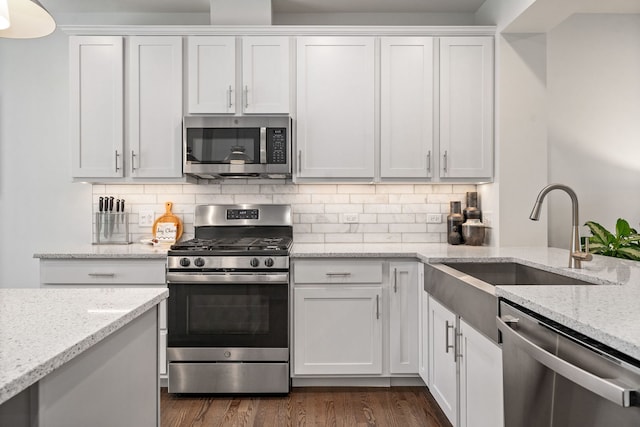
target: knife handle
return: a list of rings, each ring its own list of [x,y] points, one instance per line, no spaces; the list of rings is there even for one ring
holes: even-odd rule
[[[114,198],[112,195],[109,199],[109,207],[108,209],[110,212],[113,211],[114,199]]]
[[[99,197],[98,208],[99,206],[99,212],[102,212],[104,208],[104,199],[101,195],[101,197]]]

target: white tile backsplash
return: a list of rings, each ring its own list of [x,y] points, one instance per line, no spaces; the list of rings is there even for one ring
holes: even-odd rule
[[[245,180],[228,183],[202,184],[165,184],[153,185],[93,184],[94,211],[97,210],[98,197],[108,195],[126,199],[126,211],[130,213],[130,231],[134,242],[152,235],[151,227],[140,227],[138,223],[138,213],[143,210],[153,210],[156,218],[164,213],[166,200],[173,202],[173,212],[184,221],[184,240],[193,237],[194,208],[198,204],[269,203],[292,205],[294,225],[294,241],[301,244],[339,244],[378,243],[382,244],[446,242],[446,215],[449,211],[449,201],[460,200],[464,209],[467,191],[477,191],[476,185],[456,184],[292,184],[281,181],[257,180]],[[431,213],[441,213],[443,223],[426,225],[426,216]],[[345,213],[358,213],[358,223],[348,224],[343,222]]]

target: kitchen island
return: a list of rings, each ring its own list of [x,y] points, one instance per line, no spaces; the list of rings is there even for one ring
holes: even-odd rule
[[[154,426],[158,424],[158,304],[168,297],[168,290],[155,288],[137,289],[0,289],[0,425],[79,426],[106,426],[121,425]]]

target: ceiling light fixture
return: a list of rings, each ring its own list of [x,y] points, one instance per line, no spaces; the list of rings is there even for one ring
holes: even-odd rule
[[[3,30],[10,27],[10,20],[8,7],[7,0],[0,0],[0,30]]]
[[[0,37],[7,38],[36,38],[45,36],[50,34],[55,30],[56,26],[55,21],[38,0],[0,0]],[[2,25],[6,18],[6,26]]]

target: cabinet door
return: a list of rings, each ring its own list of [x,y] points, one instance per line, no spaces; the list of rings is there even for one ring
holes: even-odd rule
[[[127,168],[132,177],[151,178],[182,177],[182,37],[161,37],[141,36],[129,38],[129,65],[128,74],[129,94],[128,123],[129,147]]]
[[[446,37],[440,39],[440,172],[441,178],[488,178],[492,176],[493,164],[493,37]]]
[[[70,82],[70,133],[72,148],[72,176],[76,178],[123,177],[123,117],[124,111],[123,96],[123,38],[118,36],[72,36],[69,40]]]
[[[424,178],[431,177],[432,173],[434,83],[433,74],[433,37],[389,37],[381,39],[381,153],[380,157],[381,167],[381,178]]]
[[[429,315],[429,294],[423,290],[423,282],[422,279],[419,283],[420,299],[420,313],[419,336],[419,352],[418,373],[423,380],[427,387],[431,387],[430,379],[428,374],[429,370],[429,321],[428,323]]]
[[[378,375],[382,373],[382,350],[381,287],[345,287],[336,284],[335,286],[300,288],[294,288],[294,371],[295,375],[314,374],[374,374]]]
[[[289,60],[290,52],[288,37],[244,37],[242,41],[243,65],[243,85],[242,89],[243,109],[244,113],[289,113],[289,108],[290,64]]]
[[[374,178],[374,41],[372,37],[302,37],[297,40],[297,113],[298,177],[308,178]]]
[[[454,427],[458,426],[457,414],[458,410],[457,377],[456,344],[456,315],[432,298],[429,298],[429,365],[430,391],[445,414]]]
[[[418,287],[418,269],[419,263],[411,262],[396,263],[389,263],[390,277],[390,324],[389,328],[390,360],[389,370],[391,374],[418,374],[418,328],[419,324],[418,315],[419,310]]]
[[[461,347],[460,368],[460,427],[499,427],[504,425],[503,406],[502,357],[501,348],[492,341],[481,334],[461,319],[460,324],[460,343]]]
[[[235,89],[236,85],[235,72],[235,37],[217,36],[193,36],[188,38],[188,113],[232,113],[236,112],[235,101]]]

